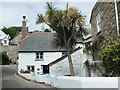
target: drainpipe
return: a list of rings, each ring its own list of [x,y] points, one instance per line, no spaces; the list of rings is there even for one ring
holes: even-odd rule
[[[115,9],[116,21],[117,27],[117,31],[118,37],[120,35],[119,32],[119,26],[118,17],[118,13],[116,0],[114,0],[115,4]]]

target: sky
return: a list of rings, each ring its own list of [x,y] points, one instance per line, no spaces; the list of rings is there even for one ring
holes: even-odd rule
[[[8,27],[15,26],[20,26],[22,25],[21,21],[22,23],[22,17],[24,14],[27,18],[27,26],[29,27],[29,31],[33,31],[37,30],[41,31],[42,27],[47,28],[49,27],[41,25],[36,25],[35,20],[36,22],[37,14],[44,13],[45,13],[45,2],[48,1],[53,2],[53,5],[56,7],[63,9],[65,8],[67,1],[69,4],[69,6],[71,6],[75,7],[81,11],[84,16],[85,14],[86,18],[86,25],[89,26],[89,22],[91,14],[91,11],[96,2],[96,0],[89,1],[87,0],[82,1],[82,0],[78,1],[80,0],[71,0],[73,1],[69,0],[68,1],[66,0],[57,0],[57,3],[56,0],[51,0],[53,1],[48,0],[44,1],[41,0],[41,1],[34,0],[34,2],[30,0],[29,1],[28,3],[28,0],[22,0],[18,2],[14,0],[1,0],[0,5],[0,28],[2,28],[4,26]]]

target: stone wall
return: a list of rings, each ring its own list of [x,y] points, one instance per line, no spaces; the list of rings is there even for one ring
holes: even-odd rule
[[[116,20],[115,7],[115,3],[113,2],[97,2],[94,7],[92,11],[90,23],[91,23],[91,27],[93,31],[93,40],[95,40],[95,38],[98,34],[97,28],[97,24],[96,17],[99,12],[100,14],[100,22],[101,20],[100,25],[101,32],[105,39],[109,38],[111,39],[116,36],[117,32],[117,25]],[[96,49],[92,51],[95,51],[93,52],[93,56],[94,60],[98,60],[99,58],[99,54],[98,56],[99,52],[99,48],[94,48]],[[120,0],[117,4],[118,12],[119,24],[119,28],[120,26]],[[98,45],[96,42],[96,46],[98,47]]]
[[[117,4],[118,12],[118,16],[119,28],[120,30],[120,0]],[[119,32],[120,34],[120,31]]]
[[[95,35],[97,32],[96,17],[96,16],[98,13],[99,11],[100,13],[100,20],[101,18],[100,27],[102,32],[109,35],[110,34],[110,35],[113,33],[110,33],[115,31],[116,32],[117,31],[116,28],[116,21],[115,10],[115,6],[114,2],[97,2],[94,8],[93,7],[91,18],[92,16],[91,21],[91,28],[96,32]]]
[[[9,57],[9,58],[12,62],[16,62],[18,58],[18,57],[19,43],[21,39],[22,34],[20,32],[16,37],[11,40],[9,45],[5,46],[6,45],[0,45],[0,52],[5,51],[6,51]]]
[[[9,57],[9,58],[12,62],[16,62],[18,55],[18,46],[15,45],[3,46],[0,45],[0,52],[5,51],[6,51]]]

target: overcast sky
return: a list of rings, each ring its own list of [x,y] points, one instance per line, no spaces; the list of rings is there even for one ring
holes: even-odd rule
[[[29,28],[29,31],[40,30],[42,25],[36,25],[35,23],[37,15],[36,17],[36,15],[40,13],[44,13],[45,11],[45,1],[43,2],[39,2],[36,0],[34,2],[30,0],[29,1],[29,2],[26,0],[22,0],[24,1],[20,0],[23,2],[15,2],[15,0],[9,0],[9,3],[8,0],[1,0],[2,2],[0,4],[0,28],[2,28],[4,26],[8,27],[15,26],[21,26],[22,16],[25,15],[27,16],[27,22],[28,20],[27,24]],[[89,25],[89,21],[91,13],[91,11],[96,1],[96,0],[89,1],[87,0],[82,1],[82,0],[81,1],[77,0],[78,1],[74,0],[71,3],[70,0],[69,1],[69,6],[71,6],[75,7],[81,11],[82,11],[83,15],[87,16],[86,17],[86,25]],[[55,7],[61,8],[64,9],[66,4],[67,1],[65,0],[57,0],[57,2],[56,2],[52,0],[53,3]],[[66,2],[62,2],[65,1],[66,1]]]

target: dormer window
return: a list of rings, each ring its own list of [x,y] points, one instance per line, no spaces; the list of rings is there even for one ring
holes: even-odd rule
[[[36,60],[43,60],[43,52],[37,52],[36,55]]]

